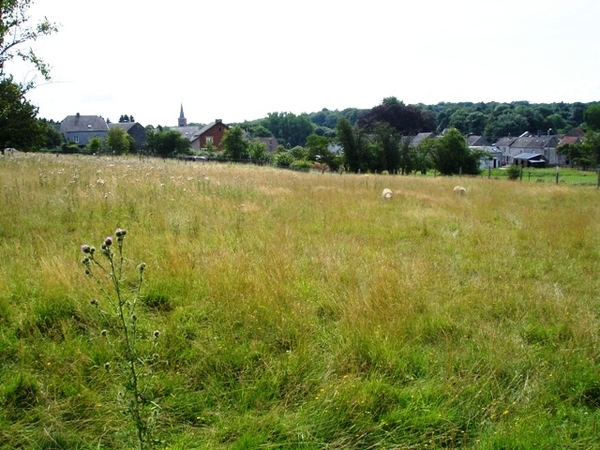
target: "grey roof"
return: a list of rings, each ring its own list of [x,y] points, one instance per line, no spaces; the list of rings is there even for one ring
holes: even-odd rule
[[[77,132],[102,131],[107,131],[109,128],[107,123],[101,116],[87,115],[78,115],[67,116],[61,123],[60,128],[60,133]]]
[[[419,133],[411,139],[410,144],[411,147],[416,147],[423,141],[428,138],[432,138],[435,137],[435,133],[431,132],[423,132]]]
[[[513,159],[517,159],[530,160],[534,158],[542,159],[546,161],[547,161],[547,158],[542,155],[543,154],[535,153],[523,153],[513,157]]]
[[[111,123],[109,124],[109,128],[118,127],[122,128],[126,131],[128,131],[139,122],[120,122],[118,123]]]
[[[511,137],[503,137],[498,139],[495,145],[500,147],[501,146],[511,146],[512,144],[516,139],[517,138]]]
[[[543,135],[541,136],[526,136],[517,138],[512,144],[511,147],[518,148],[524,148],[539,149],[545,147],[550,147],[558,145],[558,139],[553,135]]]
[[[196,126],[184,126],[182,127],[175,127],[169,128],[170,130],[177,131],[183,136],[187,138],[191,141],[192,140],[197,136],[199,135],[200,128]]]
[[[468,146],[483,147],[487,147],[491,145],[483,136],[477,135],[471,135],[467,137],[467,142]]]

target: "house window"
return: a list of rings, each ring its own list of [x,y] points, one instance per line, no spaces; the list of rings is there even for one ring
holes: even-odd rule
[[[79,137],[80,136],[76,135],[74,137],[73,135],[73,140],[75,143],[79,143]]]
[[[207,145],[209,143],[213,143],[213,136],[206,136],[206,141]]]

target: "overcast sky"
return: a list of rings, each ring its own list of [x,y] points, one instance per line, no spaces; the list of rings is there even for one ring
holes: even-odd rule
[[[72,114],[99,115],[116,122],[121,114],[131,115],[144,125],[176,125],[181,104],[188,122],[208,123],[218,118],[228,123],[265,118],[269,112],[313,113],[322,109],[369,108],[380,104],[383,98],[393,96],[407,104],[470,101],[590,102],[600,100],[600,2],[596,0],[435,0],[401,1],[276,0],[182,1],[155,2],[144,0],[84,2],[72,0],[34,1],[30,15],[46,18],[61,25],[58,34],[35,41],[33,48],[51,67],[52,83],[46,83],[38,76],[38,86],[28,96],[40,109],[40,117],[59,121]],[[29,81],[33,74],[16,65],[6,68],[15,72],[17,81]]]

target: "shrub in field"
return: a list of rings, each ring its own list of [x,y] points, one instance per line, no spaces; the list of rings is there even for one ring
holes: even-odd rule
[[[97,282],[98,288],[102,294],[102,300],[92,298],[89,303],[98,310],[106,327],[99,332],[111,351],[113,361],[106,361],[103,368],[114,378],[120,386],[118,396],[135,427],[140,450],[151,448],[155,442],[152,432],[159,406],[152,399],[151,384],[157,359],[155,352],[160,331],[150,331],[140,323],[138,312],[145,268],[145,262],[137,265],[137,279],[134,283],[126,280],[124,274],[124,267],[126,260],[123,253],[123,247],[126,230],[116,229],[116,246],[112,237],[105,238],[99,252],[93,246],[85,245],[81,247],[84,257],[85,274]],[[96,258],[100,252],[102,259]]]
[[[521,174],[521,170],[519,166],[512,164],[507,167],[506,172],[509,179],[514,180],[519,179],[519,178]]]

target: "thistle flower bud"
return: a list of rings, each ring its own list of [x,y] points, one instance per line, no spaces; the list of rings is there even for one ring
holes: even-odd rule
[[[153,334],[156,339],[159,337],[160,333],[158,330],[155,330]]]
[[[111,246],[113,242],[113,238],[111,236],[107,236],[104,241],[104,245],[107,247],[109,247]]]
[[[116,232],[115,233],[118,239],[121,238],[121,239],[126,235],[126,231],[125,229],[117,228]]]
[[[143,262],[141,263],[137,266],[137,269],[141,272],[143,272],[144,271],[146,267],[146,263]]]
[[[84,253],[91,253],[91,247],[88,245],[82,245],[81,247],[81,251]]]
[[[101,335],[104,337],[106,337],[108,332],[106,331],[108,330],[104,329],[101,331]]]
[[[90,301],[90,304],[96,307],[100,306],[99,305],[98,300],[94,298],[93,297]]]
[[[131,317],[132,321],[135,321],[133,322],[137,321],[137,317],[134,313]]]

